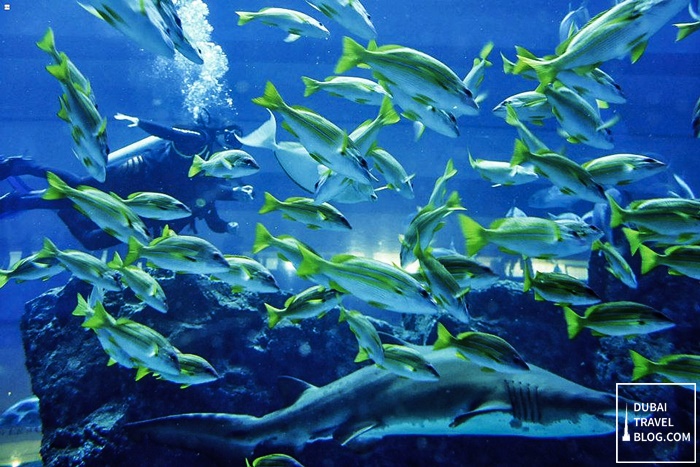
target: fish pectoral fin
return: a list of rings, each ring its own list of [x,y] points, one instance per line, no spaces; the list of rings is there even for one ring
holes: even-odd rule
[[[478,416],[489,413],[496,412],[512,412],[512,408],[507,405],[483,405],[475,409],[459,415],[448,425],[452,428],[455,428],[472,419]]]
[[[352,442],[357,438],[379,425],[379,423],[375,421],[370,420],[368,421],[363,421],[360,423],[347,423],[338,427],[333,434],[333,438],[342,445],[345,446]]]

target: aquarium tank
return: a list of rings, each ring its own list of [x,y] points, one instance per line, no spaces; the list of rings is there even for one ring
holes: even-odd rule
[[[0,466],[38,465],[59,466],[327,466],[600,465],[697,461],[697,388],[700,378],[700,96],[700,13],[698,0],[479,1],[281,0],[273,1],[173,0],[0,0],[0,397]]]

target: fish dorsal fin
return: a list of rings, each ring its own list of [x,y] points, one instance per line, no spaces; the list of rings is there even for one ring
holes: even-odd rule
[[[345,447],[347,445],[360,436],[379,425],[378,422],[370,420],[364,420],[360,422],[348,422],[339,426],[333,434],[333,439]]]
[[[508,405],[500,403],[497,404],[485,403],[476,408],[468,411],[457,416],[455,418],[450,424],[450,428],[455,428],[478,416],[493,412],[511,412],[512,408]]]
[[[305,391],[318,389],[317,387],[301,379],[289,376],[279,376],[277,380],[277,386],[285,405],[291,405],[298,400]]]

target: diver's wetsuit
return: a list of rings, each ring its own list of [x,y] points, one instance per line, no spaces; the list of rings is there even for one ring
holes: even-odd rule
[[[211,230],[218,233],[223,233],[232,229],[235,223],[229,223],[220,218],[215,205],[216,201],[229,201],[249,199],[252,194],[250,187],[233,186],[218,178],[202,176],[188,177],[188,171],[192,162],[192,157],[196,154],[206,159],[213,152],[224,148],[216,139],[221,132],[204,128],[188,128],[168,127],[138,119],[137,127],[163,140],[156,142],[140,153],[126,159],[107,165],[106,182],[100,183],[89,177],[81,178],[65,171],[49,169],[22,157],[11,157],[0,160],[0,179],[29,175],[45,179],[48,171],[53,172],[71,186],[88,185],[106,192],[113,192],[124,198],[135,192],[145,191],[166,193],[185,203],[192,210],[192,216],[167,222],[148,219],[143,219],[154,235],[158,235],[163,225],[167,224],[177,231],[187,226],[194,228],[194,221],[198,218],[204,219]],[[88,249],[93,250],[105,248],[118,244],[119,240],[104,232],[89,219],[74,209],[71,201],[67,199],[48,201],[41,198],[45,190],[38,190],[27,193],[13,192],[0,197],[0,215],[33,209],[56,209],[59,216],[74,236]],[[225,144],[227,148],[241,147],[235,138],[226,138]],[[233,126],[225,130],[233,132]]]

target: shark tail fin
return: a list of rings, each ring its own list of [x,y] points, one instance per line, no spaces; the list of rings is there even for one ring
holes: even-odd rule
[[[254,432],[259,423],[259,419],[253,416],[209,413],[191,413],[164,417],[127,424],[125,428],[128,435],[135,438],[145,437],[158,443],[203,452],[221,460],[227,460],[227,464],[233,457],[242,458],[250,455],[257,444],[265,440],[255,438]]]
[[[634,366],[633,368],[632,381],[636,381],[650,374],[654,373],[654,367],[653,369],[654,362],[644,357],[640,354],[630,349],[630,355]]]
[[[268,109],[266,110],[270,113],[270,118],[258,128],[245,136],[235,136],[243,145],[248,146],[264,148],[274,150],[277,148],[276,135],[277,124],[273,113]]]

